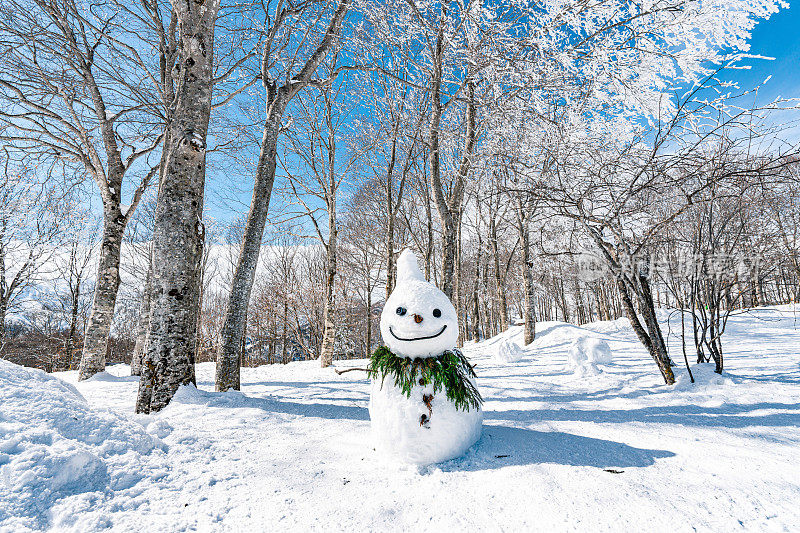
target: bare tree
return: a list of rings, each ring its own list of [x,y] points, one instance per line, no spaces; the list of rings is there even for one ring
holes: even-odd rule
[[[287,135],[289,156],[281,160],[287,177],[287,183],[293,197],[299,205],[301,213],[307,217],[314,229],[314,235],[324,249],[326,260],[324,279],[325,298],[323,339],[320,354],[320,362],[323,367],[329,366],[334,358],[337,335],[336,283],[338,267],[339,227],[338,208],[340,187],[360,157],[360,152],[342,150],[342,137],[346,134],[345,123],[352,109],[342,102],[344,84],[340,82],[331,87],[326,87],[313,94],[307,93],[297,101],[295,117],[295,128]],[[289,158],[296,158],[297,166],[290,163]],[[318,219],[319,213],[325,217],[324,221]]]
[[[65,196],[59,188],[36,182],[33,170],[12,166],[6,158],[3,162],[3,174],[0,180],[0,350],[6,331],[6,318],[9,312],[15,312],[25,292],[39,283],[66,230],[65,221],[73,207],[71,199]],[[43,169],[48,173],[59,169],[51,167]]]
[[[359,120],[355,151],[369,151],[369,155],[362,163],[381,184],[384,196],[385,212],[375,214],[380,219],[385,219],[385,254],[386,299],[394,289],[395,263],[398,251],[396,242],[399,211],[402,206],[407,183],[413,172],[418,171],[424,149],[421,141],[427,111],[426,92],[416,89],[405,82],[406,73],[401,70],[397,74],[401,81],[381,73],[365,73],[363,104],[371,111]]]
[[[314,12],[315,3],[285,3],[279,0],[274,6],[270,3],[265,6],[265,26],[262,47],[260,77],[265,93],[265,116],[260,152],[255,174],[253,194],[242,247],[231,289],[217,362],[216,390],[240,389],[239,366],[239,352],[243,337],[249,303],[275,175],[278,139],[287,105],[298,92],[311,84],[323,86],[331,82],[316,79],[317,69],[336,43],[351,0],[337,0],[317,47],[311,50],[306,61],[299,60],[299,55],[307,51],[296,43],[305,43],[312,38],[320,23],[329,12],[327,2],[322,3],[319,11]],[[300,30],[291,23],[305,16],[313,20]]]
[[[800,300],[800,160],[789,159],[790,164],[785,167],[785,178],[781,180],[768,179],[762,180],[761,185],[762,194],[770,217],[774,222],[778,239],[789,267],[793,270],[796,281],[794,289],[794,301]]]
[[[204,234],[202,215],[205,178],[206,140],[212,104],[214,43],[216,21],[220,6],[220,0],[200,3],[172,2],[179,30],[178,53],[174,75],[177,85],[174,106],[165,145],[165,168],[160,186],[153,239],[153,264],[151,306],[147,351],[144,358],[136,409],[140,414],[160,410],[167,405],[180,385],[194,382],[194,364],[197,347],[197,330]]]
[[[0,98],[9,103],[0,112],[0,121],[6,126],[1,138],[14,145],[22,159],[32,152],[44,157],[70,160],[82,166],[98,187],[103,205],[103,230],[93,304],[85,339],[79,378],[83,380],[104,369],[107,346],[120,280],[120,251],[124,230],[157,169],[146,164],[137,166],[137,161],[157,148],[161,138],[161,124],[153,116],[153,106],[157,101],[147,88],[145,65],[131,48],[119,40],[125,22],[117,11],[109,6],[91,8],[70,0],[55,3],[42,0],[19,2],[15,0],[3,3],[0,19],[0,45],[3,55]],[[131,175],[138,177],[128,203],[123,201],[124,185]]]
[[[67,325],[62,354],[53,362],[53,371],[77,369],[81,359],[75,349],[79,344],[78,329],[83,309],[89,267],[94,256],[100,222],[85,213],[79,213],[85,217],[70,226],[71,230],[67,239],[67,256],[64,262],[63,253],[55,256],[54,266],[58,272],[55,290],[57,305]],[[84,337],[85,333],[82,329],[80,337]]]
[[[373,293],[381,278],[385,265],[382,260],[385,256],[382,242],[374,237],[382,230],[378,213],[385,206],[366,190],[372,186],[372,182],[366,182],[348,201],[342,225],[343,261],[347,274],[344,278],[356,278],[357,294],[364,311],[364,356],[368,357],[372,352],[374,332],[372,327],[374,302]]]
[[[135,341],[130,363],[131,375],[140,375],[142,359],[145,350],[150,314],[150,299],[152,287],[152,274],[153,270],[152,257],[153,229],[155,221],[156,201],[155,196],[144,200],[130,223],[127,240],[129,255],[126,259],[130,274],[133,278],[144,283],[139,288],[140,297],[138,313],[134,330]]]

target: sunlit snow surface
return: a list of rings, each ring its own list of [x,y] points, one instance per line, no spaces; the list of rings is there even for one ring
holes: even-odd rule
[[[483,437],[463,458],[421,469],[383,462],[371,448],[367,408],[369,384],[362,372],[339,375],[313,361],[242,370],[243,392],[213,393],[213,364],[201,364],[197,370],[200,390],[183,387],[166,411],[149,417],[132,414],[137,383],[125,377],[128,367],[118,366],[87,382],[76,383],[76,372],[56,374],[79,390],[11,365],[0,366],[0,532],[39,528],[82,531],[112,528],[116,531],[346,530],[615,531],[782,531],[795,529],[800,520],[800,319],[786,307],[760,310],[731,318],[726,335],[727,374],[719,377],[707,368],[695,368],[696,385],[689,384],[682,366],[675,368],[680,384],[667,388],[625,320],[577,326],[554,322],[537,324],[537,338],[517,363],[499,363],[496,344],[507,338],[522,346],[522,328],[464,349],[478,372],[478,385],[486,401]],[[581,377],[568,370],[567,353],[579,336],[603,339],[613,352],[613,363],[602,365],[602,374]],[[679,346],[680,320],[673,316],[669,338],[673,359],[683,364]],[[336,367],[365,366],[365,361],[336,361]],[[97,441],[96,435],[107,435],[109,444]]]

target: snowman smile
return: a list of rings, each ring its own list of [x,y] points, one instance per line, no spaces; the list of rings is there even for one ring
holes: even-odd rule
[[[431,339],[437,337],[443,333],[447,327],[446,323],[438,333],[431,335],[419,337],[412,338],[408,338],[398,337],[393,331],[391,326],[389,327],[389,331],[394,338],[401,341],[411,341],[424,340]]]

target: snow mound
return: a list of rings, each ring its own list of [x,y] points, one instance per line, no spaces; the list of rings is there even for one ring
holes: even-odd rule
[[[127,375],[120,376],[112,374],[106,371],[104,371],[96,374],[87,379],[90,382],[139,382],[139,376]]]
[[[93,411],[75,387],[41,371],[22,367],[0,359],[0,531],[5,526],[12,530],[47,527],[49,518],[54,515],[52,508],[64,499],[99,496],[106,492],[129,488],[142,479],[141,456],[164,447],[159,439],[150,435],[139,425],[109,412]]]
[[[622,333],[625,334],[633,331],[627,317],[621,317],[617,319],[608,321],[600,321],[584,325],[585,328],[597,333],[608,334],[618,334]]]
[[[595,375],[601,372],[597,365],[602,364],[610,364],[613,359],[612,351],[609,346],[604,340],[593,337],[581,336],[574,340],[569,349],[568,354],[568,364],[570,369],[577,375]]]
[[[701,363],[691,366],[692,374],[696,383],[691,382],[688,372],[683,368],[673,367],[676,379],[675,390],[695,390],[709,388],[725,387],[735,384],[734,380],[727,373],[719,374],[714,372],[715,366],[713,363]]]
[[[509,338],[505,338],[500,342],[495,354],[495,360],[502,363],[513,363],[521,361],[525,353],[523,349],[519,345]]]
[[[559,321],[548,321],[535,324],[537,327],[535,338],[532,345],[538,349],[551,348],[559,347],[572,342],[579,337],[591,335],[591,332],[582,327]]]

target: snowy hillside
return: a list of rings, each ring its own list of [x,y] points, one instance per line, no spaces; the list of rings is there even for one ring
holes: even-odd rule
[[[200,364],[197,369],[199,389],[183,388],[160,415],[133,415],[137,383],[125,366],[116,366],[86,382],[77,383],[75,371],[56,374],[62,381],[0,361],[0,532],[30,529],[144,531],[320,530],[627,531],[786,531],[800,523],[800,322],[789,307],[756,310],[731,319],[727,336],[727,373],[723,376],[695,366],[696,385],[689,384],[682,367],[675,368],[680,382],[674,387],[664,386],[654,366],[624,320],[577,326],[555,322],[537,324],[537,340],[520,353],[521,328],[464,349],[476,366],[478,385],[486,401],[483,438],[462,458],[431,467],[417,468],[382,462],[373,451],[369,441],[368,384],[361,371],[338,375],[312,361],[242,369],[242,392],[213,393],[213,364]],[[673,321],[670,338],[674,358],[682,362]],[[337,367],[364,366],[365,361],[337,361]]]

